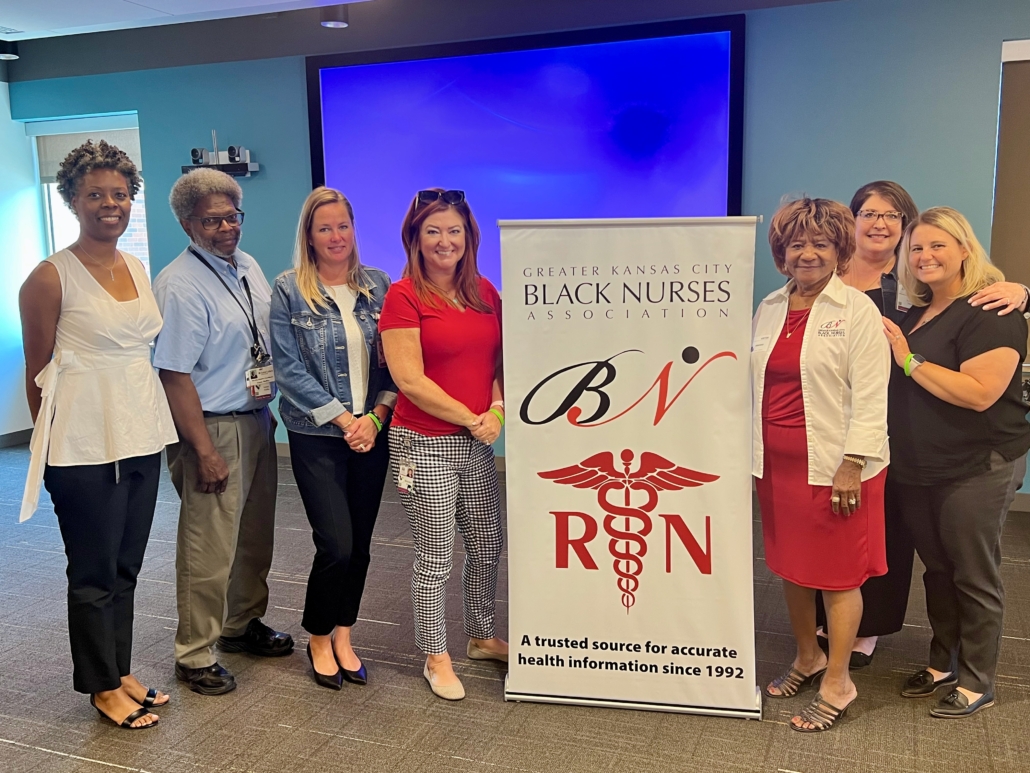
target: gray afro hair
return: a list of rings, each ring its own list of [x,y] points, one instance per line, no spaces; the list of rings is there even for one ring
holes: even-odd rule
[[[237,209],[241,207],[243,195],[241,187],[232,177],[225,173],[215,169],[197,168],[181,176],[173,186],[169,198],[170,207],[178,220],[186,220],[190,218],[198,202],[206,196],[213,194],[223,194],[229,197]]]

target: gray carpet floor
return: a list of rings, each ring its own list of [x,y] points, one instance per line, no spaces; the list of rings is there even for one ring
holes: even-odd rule
[[[4,773],[215,773],[468,771],[478,773],[574,771],[763,771],[789,773],[970,770],[1012,772],[1030,770],[1030,515],[1011,515],[1003,544],[1007,607],[996,707],[963,721],[932,720],[927,701],[903,701],[897,694],[903,677],[923,666],[929,638],[920,581],[914,583],[905,630],[881,641],[872,666],[854,675],[861,696],[840,726],[825,734],[806,736],[791,731],[786,724],[806,700],[767,701],[762,721],[504,702],[502,666],[464,659],[458,571],[449,585],[448,628],[457,670],[469,692],[466,700],[452,704],[433,697],[421,675],[423,658],[414,646],[409,593],[412,546],[406,518],[389,486],[375,533],[372,564],[355,643],[370,672],[370,685],[334,692],[314,686],[304,651],[307,636],[299,624],[312,548],[310,533],[287,461],[281,462],[275,554],[267,623],[293,634],[298,646],[292,657],[268,660],[242,655],[222,655],[220,660],[236,674],[239,688],[224,697],[199,697],[174,681],[172,643],[176,623],[174,565],[178,499],[165,475],[137,595],[134,671],[142,681],[172,694],[157,729],[130,733],[100,720],[83,695],[73,693],[67,636],[63,547],[47,495],[34,519],[19,526],[17,515],[28,457],[25,447],[0,450],[0,770]],[[780,585],[755,555],[758,673],[764,684],[790,663],[794,651]],[[506,631],[506,580],[503,559],[498,605],[500,631]],[[756,552],[762,540],[756,519]]]

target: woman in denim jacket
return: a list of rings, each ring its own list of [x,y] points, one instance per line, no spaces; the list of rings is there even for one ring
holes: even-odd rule
[[[317,685],[339,690],[344,680],[365,685],[368,673],[351,647],[351,628],[356,621],[370,559],[369,549],[389,463],[386,423],[398,396],[384,360],[376,326],[390,280],[385,271],[360,265],[350,202],[338,191],[320,186],[307,197],[299,222],[294,268],[276,278],[270,311],[274,372],[281,394],[279,412],[288,431],[292,468],[312,530],[316,552],[308,583],[302,625],[310,635],[308,652]]]

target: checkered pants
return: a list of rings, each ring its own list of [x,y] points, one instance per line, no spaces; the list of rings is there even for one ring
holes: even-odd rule
[[[497,566],[502,546],[498,484],[492,448],[464,433],[440,437],[428,437],[403,427],[393,426],[390,435],[391,458],[393,477],[396,482],[399,459],[410,459],[416,468],[411,492],[401,492],[400,497],[410,523],[415,545],[415,557],[412,580],[412,595],[417,646],[429,655],[447,652],[445,616],[445,588],[452,566],[455,524],[462,537],[466,555],[462,574],[465,633],[472,638],[487,639],[494,637],[494,608],[497,578]]]

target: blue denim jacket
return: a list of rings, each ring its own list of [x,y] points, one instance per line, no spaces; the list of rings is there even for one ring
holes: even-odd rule
[[[366,413],[374,407],[380,394],[387,393],[380,401],[392,407],[396,400],[396,387],[387,368],[380,365],[378,320],[390,281],[389,276],[379,269],[364,267],[362,280],[371,290],[371,300],[363,293],[358,294],[353,314],[364,335],[364,343],[368,352],[369,370],[365,405],[352,406],[348,371],[347,341],[340,310],[330,295],[326,293],[328,308],[313,313],[299,292],[295,271],[291,269],[277,277],[272,292],[270,319],[272,355],[276,381],[281,393],[279,412],[287,429],[307,435],[343,436],[342,430],[330,421],[348,410],[356,414]]]

